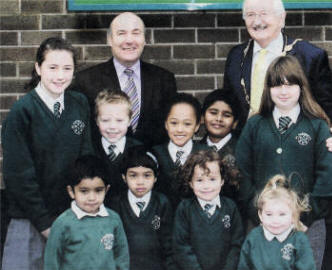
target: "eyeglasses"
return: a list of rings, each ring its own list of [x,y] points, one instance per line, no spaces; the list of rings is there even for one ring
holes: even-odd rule
[[[269,17],[272,13],[264,12],[259,13],[251,12],[247,12],[249,13],[245,13],[244,19],[249,20],[247,21],[252,21],[256,19],[257,16],[261,19],[263,20]]]

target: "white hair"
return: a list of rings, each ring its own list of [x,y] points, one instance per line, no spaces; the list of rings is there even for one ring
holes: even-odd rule
[[[282,0],[272,0],[273,2],[273,6],[274,10],[276,13],[277,14],[282,14],[286,11],[285,10]],[[246,12],[245,7],[246,9],[246,4],[248,0],[244,0],[242,6],[242,16],[244,20],[245,18],[245,14]],[[263,0],[261,1],[265,1],[267,0]]]

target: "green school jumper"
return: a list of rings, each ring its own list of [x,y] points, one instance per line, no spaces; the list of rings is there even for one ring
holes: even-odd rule
[[[286,239],[282,242],[280,242],[275,238],[271,241],[267,240],[264,235],[263,228],[260,226],[253,229],[248,235],[242,246],[238,270],[315,270],[316,268],[311,247],[307,236],[302,232],[292,231]]]
[[[301,193],[309,193],[312,210],[303,220],[306,225],[310,225],[313,221],[321,218],[325,216],[327,210],[325,197],[332,196],[332,153],[327,150],[325,143],[326,139],[330,137],[330,132],[326,122],[320,119],[310,119],[301,113],[296,123],[290,126],[286,132],[282,134],[278,131],[272,116],[264,117],[257,115],[249,119],[242,132],[236,148],[236,160],[244,180],[240,184],[239,199],[244,202],[247,206],[249,217],[258,224],[257,212],[252,202],[256,192],[260,191],[271,177],[277,174],[283,174],[288,177],[293,173],[292,182],[292,186]]]
[[[235,204],[232,200],[225,197],[220,197],[221,204],[221,208],[217,208],[213,216],[209,218],[203,210],[198,201],[195,196],[195,198],[183,200],[179,205],[176,211],[173,234],[173,240],[174,258],[180,269],[185,270],[235,270],[238,263],[239,255],[244,236],[243,228],[241,218]]]
[[[130,257],[130,270],[176,270],[173,260],[172,255],[171,233],[173,224],[173,214],[170,203],[164,194],[152,191],[151,197],[149,203],[146,208],[138,218],[130,206],[128,198],[128,190],[111,201],[112,208],[119,214],[123,222],[128,241]]]
[[[3,163],[3,174],[9,202],[9,215],[13,218],[25,218],[30,220],[37,230],[41,231],[50,227],[55,217],[68,208],[70,203],[65,187],[66,172],[67,167],[81,155],[93,152],[91,144],[89,120],[89,106],[85,97],[78,92],[65,91],[64,98],[64,108],[60,118],[57,119],[33,89],[15,103],[3,124],[2,131]]]
[[[104,217],[98,216],[94,217],[88,216],[78,219],[74,212],[70,208],[61,215],[57,219],[52,226],[50,235],[47,242],[44,258],[44,270],[125,270],[129,270],[129,255],[127,241],[120,217],[114,211],[107,209],[109,216]]]

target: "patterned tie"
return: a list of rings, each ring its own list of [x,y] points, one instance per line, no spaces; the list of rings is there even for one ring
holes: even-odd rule
[[[263,92],[265,75],[264,70],[264,65],[266,57],[267,50],[265,49],[261,49],[258,55],[258,57],[254,67],[251,89],[250,98],[250,106],[253,112],[258,112],[260,106],[262,94]]]
[[[116,146],[112,144],[108,147],[109,151],[108,158],[111,160],[109,161],[114,161],[116,158],[116,154],[114,150],[116,147]]]
[[[54,115],[56,118],[60,118],[60,102],[55,102],[53,106],[53,111]]]
[[[205,204],[204,208],[204,212],[207,216],[209,218],[212,216],[210,212],[208,211],[214,206],[211,204],[207,204],[209,203]]]
[[[140,202],[136,202],[136,204],[140,211],[139,214],[139,217],[143,211],[145,204],[145,202],[141,201]]]
[[[281,134],[285,133],[288,128],[289,123],[291,122],[291,118],[287,116],[283,117],[280,117],[279,120],[279,127],[278,129]]]
[[[128,77],[128,78],[123,91],[127,94],[130,100],[132,105],[132,109],[133,115],[131,121],[131,125],[134,132],[135,132],[138,122],[140,111],[139,104],[139,100],[137,91],[133,77],[133,70],[129,69],[125,69],[124,72]]]
[[[181,165],[181,158],[184,153],[184,151],[180,150],[176,152],[176,158],[175,165],[178,167],[182,166]]]

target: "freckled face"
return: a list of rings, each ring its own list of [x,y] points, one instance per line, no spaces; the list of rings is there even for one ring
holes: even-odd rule
[[[196,115],[194,109],[191,105],[184,103],[180,103],[173,106],[170,111],[167,118],[165,123],[165,127],[168,133],[170,140],[176,145],[180,147],[184,146],[194,135],[197,131],[199,127],[199,123],[197,123]]]

